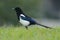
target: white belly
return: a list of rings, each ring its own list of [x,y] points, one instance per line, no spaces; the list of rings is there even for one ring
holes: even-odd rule
[[[22,21],[21,17],[19,22],[24,26],[27,26],[31,23],[29,21],[23,20]]]

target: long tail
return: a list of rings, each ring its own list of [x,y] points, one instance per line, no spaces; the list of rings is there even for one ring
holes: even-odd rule
[[[52,29],[53,28],[40,24],[38,23],[36,24],[46,28]]]

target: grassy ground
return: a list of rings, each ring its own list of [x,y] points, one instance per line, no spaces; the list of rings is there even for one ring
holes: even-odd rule
[[[8,27],[9,26],[5,27],[0,27],[0,40],[60,40],[60,28],[51,29],[41,28],[43,27],[38,28],[37,26],[32,26],[28,28],[30,29],[26,30],[25,27],[16,27],[12,26]]]

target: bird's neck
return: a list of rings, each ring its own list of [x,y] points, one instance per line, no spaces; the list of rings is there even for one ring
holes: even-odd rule
[[[20,21],[20,16],[26,17],[25,16],[22,12],[17,12],[18,21],[19,19]]]

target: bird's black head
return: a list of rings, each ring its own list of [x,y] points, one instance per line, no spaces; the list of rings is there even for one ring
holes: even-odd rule
[[[16,13],[19,21],[19,18],[20,14],[23,14],[23,10],[22,12],[21,8],[17,7],[16,8],[12,8],[16,11]]]
[[[14,9],[16,12],[22,13],[22,12],[21,8],[17,7]]]

